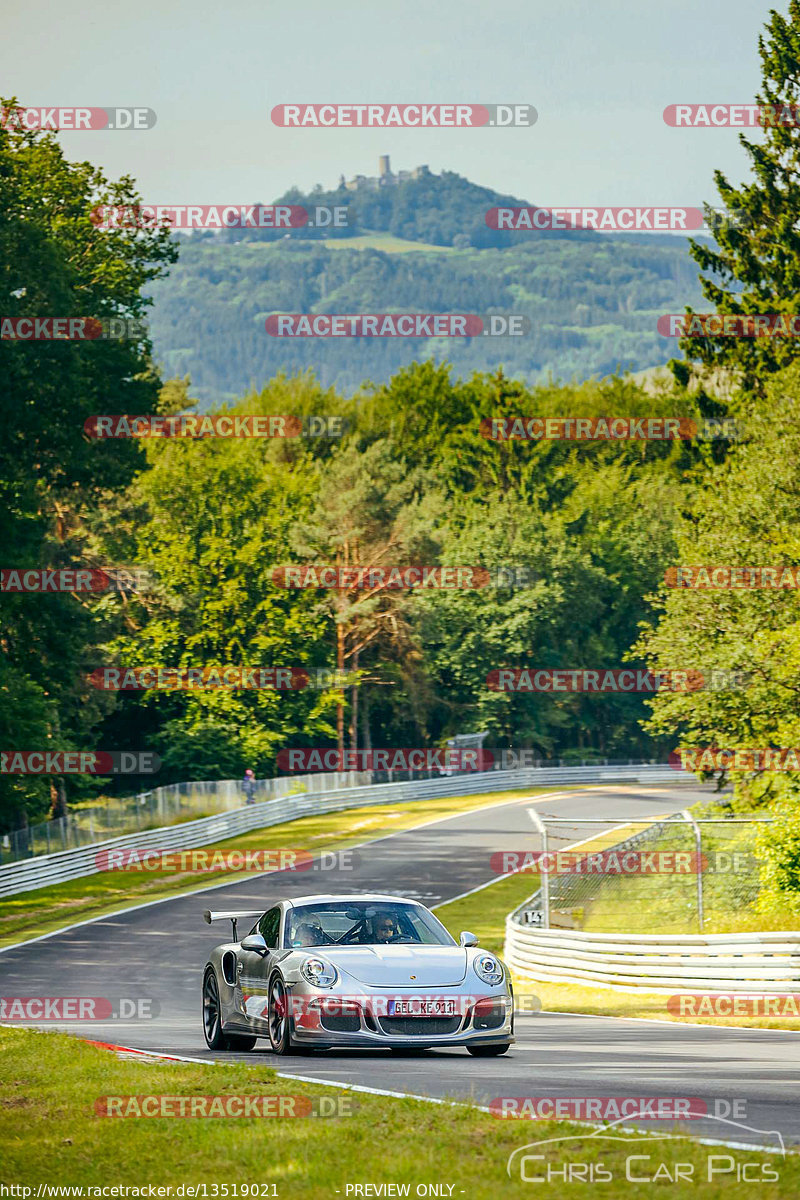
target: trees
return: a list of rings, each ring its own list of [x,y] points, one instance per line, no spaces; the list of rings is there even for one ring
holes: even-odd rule
[[[125,525],[129,555],[155,572],[160,586],[142,599],[138,620],[104,647],[109,659],[131,667],[204,668],[329,667],[324,644],[325,624],[311,593],[291,594],[273,585],[272,570],[288,558],[291,530],[309,512],[315,492],[314,458],[307,448],[257,438],[201,439],[153,440],[147,447],[147,467],[121,501],[123,519],[109,517],[106,537]],[[276,752],[299,734],[318,739],[332,736],[332,698],[311,688],[296,691],[221,689],[137,692],[122,698],[121,718],[113,718],[116,731],[146,730],[164,762],[161,779],[216,778],[240,774],[249,765],[261,776],[272,774]],[[277,380],[236,409],[258,413],[324,411],[324,394],[307,381]],[[173,387],[164,402],[186,409],[188,396],[185,387]]]
[[[658,622],[643,631],[638,647],[656,667],[698,667],[706,673],[740,671],[751,676],[747,688],[660,694],[653,703],[652,731],[673,734],[677,746],[797,746],[800,730],[797,700],[800,669],[800,600],[795,589],[756,589],[716,590],[662,589]],[[764,396],[741,401],[747,439],[735,445],[726,461],[711,469],[686,498],[686,512],[677,529],[676,563],[691,565],[773,566],[800,561],[797,515],[800,510],[800,363],[770,378]],[[792,778],[766,774],[753,779],[744,792],[755,798],[798,787]]]
[[[150,364],[148,339],[77,342],[0,342],[0,373],[3,382],[0,410],[0,523],[6,565],[33,568],[79,564],[86,549],[86,524],[108,490],[126,486],[141,456],[135,443],[108,444],[104,455],[83,436],[85,418],[107,409],[112,396],[117,410],[153,412],[159,382]],[[136,203],[137,197],[129,177],[112,184],[90,163],[68,163],[55,135],[0,127],[0,294],[4,317],[143,317],[147,307],[141,291],[176,256],[167,234],[157,231],[105,233],[96,229],[89,214],[97,203]],[[6,746],[90,749],[102,707],[80,678],[97,631],[90,604],[73,595],[0,594],[0,683]],[[52,792],[44,780],[0,775],[0,822],[21,824],[26,808],[40,816]],[[63,784],[55,784],[52,800],[63,802]],[[0,107],[14,106],[14,100],[1,100]]]
[[[796,313],[800,294],[800,49],[800,0],[790,0],[787,18],[773,10],[759,45],[763,80],[755,103],[766,108],[763,140],[755,143],[742,134],[738,137],[752,163],[754,181],[734,187],[720,170],[713,176],[728,217],[716,223],[716,246],[691,240],[691,254],[704,273],[700,280],[704,296],[718,313]],[[687,359],[699,361],[705,368],[723,368],[732,371],[746,389],[762,392],[768,375],[784,367],[797,357],[800,340],[792,337],[752,337],[708,336],[682,339],[680,345]],[[689,364],[676,362],[672,365],[680,382],[688,380]]]
[[[419,465],[410,466],[396,443],[382,437],[361,450],[354,441],[338,450],[321,474],[315,506],[308,519],[297,526],[290,540],[303,561],[369,569],[434,563],[440,552],[435,538],[439,507],[432,479]],[[356,679],[350,687],[350,749],[358,748],[359,695],[363,686],[388,683],[382,658],[387,658],[409,680],[420,669],[422,654],[411,633],[410,614],[416,601],[413,592],[389,588],[383,581],[368,587],[354,586],[322,592],[320,604],[330,610],[335,626],[337,671],[363,674],[363,684]],[[337,687],[337,738],[339,750],[344,750],[344,702]],[[369,717],[364,715],[364,741],[370,742]]]

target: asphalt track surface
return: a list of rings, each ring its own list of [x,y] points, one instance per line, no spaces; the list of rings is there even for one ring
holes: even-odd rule
[[[227,923],[209,927],[202,921],[203,908],[266,908],[280,898],[323,892],[381,892],[408,896],[434,907],[495,879],[489,858],[499,850],[539,847],[527,809],[533,803],[542,813],[570,818],[572,823],[550,841],[553,848],[596,835],[600,825],[581,825],[581,817],[640,820],[680,810],[700,797],[693,789],[630,785],[608,786],[529,795],[379,838],[360,847],[354,869],[250,875],[244,880],[103,917],[0,953],[0,993],[4,996],[95,996],[155,999],[159,1010],[155,1019],[72,1022],[56,1027],[134,1048],[209,1060],[221,1057],[206,1049],[199,1015],[202,972],[209,950],[230,937]],[[697,1135],[725,1141],[779,1147],[781,1133],[787,1145],[800,1146],[797,1035],[779,1031],[730,1029],[550,1013],[517,1015],[515,1044],[505,1056],[481,1061],[456,1048],[411,1056],[371,1050],[335,1051],[275,1057],[264,1040],[250,1053],[224,1056],[273,1066],[288,1075],[436,1098],[461,1099],[484,1105],[498,1097],[689,1097],[725,1119],[693,1120],[688,1128]]]

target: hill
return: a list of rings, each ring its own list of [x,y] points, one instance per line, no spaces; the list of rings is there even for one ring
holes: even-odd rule
[[[339,231],[297,229],[289,235],[271,230],[234,230],[181,237],[181,258],[168,277],[153,287],[152,333],[157,360],[168,375],[191,375],[194,393],[207,403],[236,397],[280,371],[314,370],[323,384],[352,392],[365,380],[382,382],[413,360],[450,361],[459,376],[503,366],[508,375],[533,383],[549,377],[586,378],[623,369],[640,370],[664,363],[677,351],[674,343],[655,332],[658,315],[702,303],[695,270],[683,238],[651,234],[609,236],[587,231],[512,234],[487,228],[483,215],[492,205],[525,203],[447,173],[398,182],[392,186],[302,194],[293,189],[279,200],[294,204],[349,205],[351,225]],[[265,333],[265,317],[275,311],[302,313],[425,312],[522,313],[530,319],[531,331],[524,337],[453,339],[368,338],[275,338]]]

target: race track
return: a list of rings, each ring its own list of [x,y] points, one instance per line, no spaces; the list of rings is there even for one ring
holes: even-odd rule
[[[553,847],[597,834],[599,826],[579,826],[582,816],[640,820],[684,808],[699,797],[692,789],[628,785],[567,790],[486,807],[363,844],[355,870],[251,875],[242,881],[121,912],[0,952],[0,988],[3,996],[99,996],[155,999],[160,1009],[156,1019],[75,1023],[62,1026],[90,1037],[142,1049],[201,1058],[219,1058],[205,1048],[200,1019],[200,984],[208,950],[230,936],[228,924],[209,927],[202,920],[203,908],[266,908],[278,898],[320,892],[380,891],[409,896],[433,907],[494,879],[489,860],[494,851],[539,846],[526,810],[533,803],[543,812],[575,819],[567,838],[552,837]],[[291,1075],[433,1097],[467,1099],[483,1105],[500,1096],[577,1097],[689,1097],[704,1100],[709,1110],[730,1117],[733,1101],[746,1103],[738,1118],[747,1128],[710,1119],[692,1122],[692,1131],[714,1139],[776,1146],[778,1130],[789,1144],[800,1145],[800,1115],[796,1101],[798,1074],[797,1034],[776,1031],[727,1029],[545,1013],[517,1016],[517,1044],[502,1058],[479,1060],[458,1049],[401,1056],[382,1051],[326,1052],[275,1058],[262,1040],[253,1052],[233,1057],[268,1063]]]

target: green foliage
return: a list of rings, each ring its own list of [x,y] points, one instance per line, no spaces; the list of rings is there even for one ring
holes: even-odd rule
[[[357,236],[362,232],[383,231],[402,239],[449,247],[456,244],[500,248],[524,239],[526,235],[489,229],[484,216],[491,207],[523,205],[524,201],[475,184],[454,172],[445,171],[440,175],[430,173],[375,190],[364,188],[353,191],[343,187],[327,191],[319,187],[307,194],[294,187],[284,193],[275,203],[308,206],[345,207],[347,211],[345,226],[304,226],[292,233],[293,239],[310,240],[333,239]],[[222,235],[227,242],[279,241],[286,235],[279,229],[230,229]],[[579,239],[592,238],[594,234],[581,231],[569,236]]]
[[[756,845],[756,852],[759,858],[762,888],[757,905],[758,912],[767,915],[776,908],[800,917],[800,812],[795,795],[776,804],[772,811],[774,822],[763,827]]]
[[[358,670],[360,687],[300,692],[180,691],[124,695],[106,727],[133,748],[149,738],[165,760],[161,779],[239,773],[247,766],[271,775],[280,747],[335,743],[335,710],[358,746],[435,744],[475,724],[492,732],[494,744],[527,745],[546,755],[650,756],[653,746],[637,726],[645,714],[642,697],[502,694],[489,689],[486,677],[500,666],[621,666],[628,656],[647,602],[673,552],[671,528],[683,477],[698,467],[698,453],[682,443],[498,443],[481,436],[481,419],[501,415],[673,414],[691,407],[686,397],[649,397],[631,383],[617,379],[573,388],[551,385],[531,392],[500,374],[453,381],[447,368],[417,364],[352,403],[320,389],[310,377],[278,378],[231,410],[264,413],[339,413],[351,421],[340,446],[326,439],[156,440],[147,449],[148,467],[115,511],[108,531],[118,555],[148,565],[162,581],[157,592],[137,598],[127,630],[107,643],[108,659],[129,666],[310,666]],[[289,591],[273,583],[274,568],[297,562],[348,565],[436,564],[528,569],[532,586],[465,590]],[[174,383],[162,395],[161,408],[190,404],[185,386]]]
[[[323,384],[351,393],[367,378],[383,384],[415,360],[448,361],[463,379],[475,372],[494,372],[501,363],[507,376],[531,382],[607,375],[622,369],[640,370],[667,361],[673,345],[655,331],[658,315],[700,302],[701,295],[684,240],[667,236],[527,235],[525,242],[504,248],[395,254],[373,249],[327,249],[323,243],[298,240],[293,236],[274,244],[249,241],[234,244],[193,237],[181,240],[181,262],[168,279],[149,289],[155,301],[151,337],[166,375],[191,374],[194,392],[205,405],[240,396],[256,381],[312,369]],[[266,334],[265,318],[273,311],[319,313],[397,312],[518,313],[530,317],[531,333],[518,337],[439,338],[280,338]]]
[[[755,103],[781,111],[788,107],[795,114],[785,125],[765,118],[763,140],[752,142],[742,133],[738,137],[751,162],[754,179],[735,188],[720,170],[713,175],[726,215],[718,224],[716,234],[717,248],[707,243],[690,242],[692,256],[706,274],[700,280],[704,296],[711,304],[711,311],[722,313],[796,313],[800,290],[800,231],[797,226],[800,203],[800,130],[796,118],[800,92],[800,0],[790,0],[787,18],[772,9],[765,36],[758,38],[763,80]],[[711,337],[684,339],[680,345],[688,359],[697,360],[705,367],[722,367],[734,371],[748,389],[761,390],[769,374],[790,364],[798,354],[797,337]]]
[[[798,744],[797,678],[800,667],[800,603],[795,589],[748,589],[708,590],[662,588],[658,624],[643,632],[639,647],[655,666],[751,672],[749,688],[660,694],[653,703],[652,731],[672,732],[683,746],[790,746]],[[741,398],[741,422],[747,438],[734,446],[726,462],[709,468],[705,477],[686,492],[685,513],[676,528],[676,564],[750,566],[800,563],[797,516],[800,505],[800,365],[775,376],[767,386],[766,402]],[[776,776],[767,773],[742,785],[750,798],[766,798],[792,783],[781,784]]]
[[[72,342],[1,342],[2,404],[0,408],[0,512],[5,566],[24,568],[65,567],[86,561],[91,518],[109,489],[125,488],[141,456],[134,443],[119,442],[101,449],[83,436],[85,418],[108,409],[111,397],[117,411],[153,412],[159,384],[150,364],[147,340]],[[142,292],[177,255],[168,235],[149,232],[134,235],[98,232],[89,215],[97,203],[134,203],[137,197],[129,177],[112,184],[90,163],[68,163],[54,135],[0,128],[0,293],[5,317],[141,317],[147,307]],[[80,678],[98,634],[89,605],[75,595],[0,594],[0,682],[3,746],[19,748],[90,749],[104,706]],[[0,777],[0,821],[20,825],[25,814],[42,815],[51,793],[46,780]],[[14,105],[14,100],[0,100],[0,108]]]

